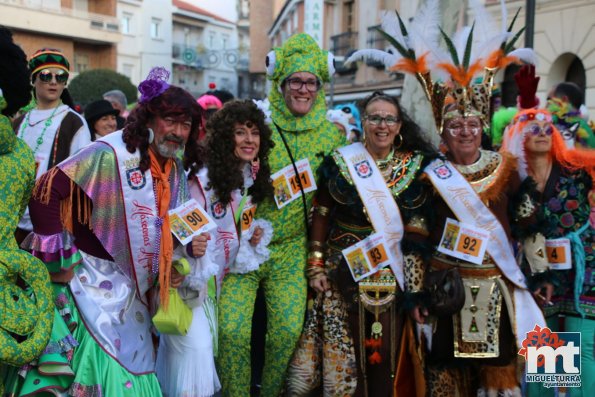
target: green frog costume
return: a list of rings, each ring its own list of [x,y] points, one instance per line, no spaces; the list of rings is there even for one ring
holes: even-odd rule
[[[5,386],[7,394],[12,392],[18,383],[17,368],[38,358],[48,344],[54,313],[49,275],[43,263],[25,251],[19,249],[14,236],[14,231],[28,203],[35,180],[35,164],[32,152],[24,141],[16,137],[7,115],[0,114],[0,395],[3,395]],[[0,111],[7,109],[7,102],[0,87]],[[24,289],[20,287],[20,279],[27,285]]]
[[[229,274],[224,278],[219,304],[219,364],[224,396],[250,396],[250,350],[251,328],[255,297],[259,285],[263,285],[268,319],[265,347],[265,358],[261,396],[278,396],[281,392],[288,364],[301,333],[306,309],[307,283],[305,275],[307,234],[302,199],[298,189],[297,198],[279,209],[272,198],[259,205],[255,216],[272,222],[274,234],[269,247],[271,254],[269,260],[261,265],[259,269],[245,274]],[[344,137],[332,123],[326,120],[325,94],[323,88],[319,90],[311,109],[305,116],[295,117],[287,107],[281,89],[286,78],[297,72],[308,72],[314,74],[321,83],[328,82],[334,70],[332,54],[320,49],[314,40],[306,34],[293,35],[282,47],[272,50],[267,57],[267,72],[273,84],[268,97],[270,101],[274,147],[271,152],[269,161],[272,175],[288,166],[292,169],[292,163],[280,134],[284,136],[296,163],[307,158],[314,176],[325,155],[345,144]],[[310,209],[314,192],[306,193],[306,207]],[[278,201],[283,201],[281,195],[276,193]]]

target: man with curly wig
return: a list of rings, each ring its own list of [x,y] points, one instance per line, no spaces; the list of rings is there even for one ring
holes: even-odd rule
[[[183,89],[167,84],[169,72],[162,68],[154,68],[146,79],[138,86],[142,95],[137,106],[130,115],[126,127],[94,142],[41,177],[29,203],[34,231],[23,243],[46,264],[54,284],[55,300],[63,321],[55,322],[49,347],[38,361],[40,371],[31,371],[24,380],[31,392],[42,389],[74,395],[113,396],[161,396],[161,390],[155,374],[155,357],[151,331],[151,314],[155,311],[151,295],[159,296],[161,306],[167,309],[169,287],[178,287],[184,278],[172,269],[173,243],[167,212],[188,200],[185,174],[179,158],[187,141],[189,150],[194,147],[202,114],[193,97]],[[192,245],[194,255],[201,256],[206,248],[206,240]],[[53,364],[41,371],[45,363]]]
[[[274,231],[270,246],[270,258],[256,270],[243,274],[230,273],[225,277],[220,295],[219,361],[224,396],[248,396],[250,392],[250,348],[252,319],[257,289],[262,286],[265,298],[267,317],[267,331],[261,396],[278,396],[282,388],[288,364],[301,333],[306,305],[307,285],[305,276],[307,229],[305,217],[312,204],[313,179],[324,155],[345,142],[337,128],[327,120],[323,83],[328,82],[333,71],[331,55],[320,49],[313,39],[304,33],[293,36],[282,46],[271,51],[267,57],[267,72],[273,85],[269,94],[274,147],[270,155],[270,164],[273,182],[278,199],[267,199],[258,206],[255,217],[270,220]],[[290,176],[299,165],[300,181]]]

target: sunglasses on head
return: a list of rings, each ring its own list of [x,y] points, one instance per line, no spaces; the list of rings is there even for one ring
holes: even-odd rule
[[[68,81],[69,75],[68,73],[64,71],[60,71],[56,73],[52,73],[49,69],[44,69],[39,72],[38,76],[41,81],[45,83],[51,83],[53,77],[56,81],[58,83],[64,84]]]

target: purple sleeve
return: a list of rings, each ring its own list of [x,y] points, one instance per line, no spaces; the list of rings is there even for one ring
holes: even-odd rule
[[[72,197],[77,197],[77,193],[84,194],[79,187],[72,183],[68,176],[59,169],[51,180],[49,196],[49,202],[46,204],[42,203],[39,198],[32,197],[29,203],[29,208],[35,234],[39,236],[50,236],[62,233],[64,229],[61,219],[60,209],[62,200],[69,198],[73,188],[80,191],[75,193]],[[73,237],[77,248],[91,255],[104,259],[113,260],[103,247],[100,242],[87,225],[81,224],[76,215],[78,213],[77,200],[73,199],[71,212],[73,217]],[[48,179],[40,179],[39,183],[48,183]]]

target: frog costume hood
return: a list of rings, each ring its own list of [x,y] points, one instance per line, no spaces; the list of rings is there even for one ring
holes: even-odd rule
[[[321,49],[310,35],[303,33],[299,33],[289,38],[281,47],[275,48],[267,54],[266,67],[268,77],[272,82],[272,88],[268,96],[271,106],[273,120],[285,131],[303,131],[313,129],[317,127],[326,120],[325,92],[322,88],[318,91],[317,96],[311,109],[306,115],[299,117],[294,116],[287,107],[281,89],[282,82],[290,75],[297,72],[308,72],[314,74],[322,84],[330,81],[330,77],[334,74],[334,56],[327,51]]]

